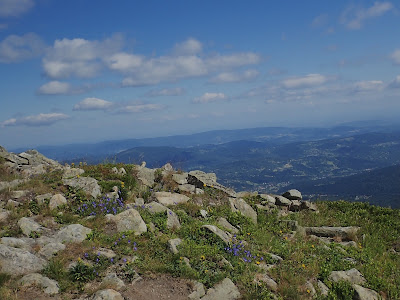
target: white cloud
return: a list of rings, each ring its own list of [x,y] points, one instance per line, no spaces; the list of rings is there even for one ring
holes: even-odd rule
[[[65,82],[55,81],[51,81],[41,86],[38,91],[41,94],[51,95],[60,94],[66,94],[70,92],[70,86],[69,84]]]
[[[257,70],[247,70],[241,73],[235,72],[225,72],[221,73],[210,79],[210,82],[215,83],[241,82],[248,81],[249,81],[254,79],[258,77],[259,73]]]
[[[398,75],[393,81],[389,83],[388,87],[391,88],[400,88],[400,75]]]
[[[227,100],[228,97],[223,93],[205,93],[201,96],[196,98],[194,98],[192,102],[195,103],[207,103],[219,101],[223,100]]]
[[[400,64],[400,49],[395,50],[390,56],[391,58],[395,64]]]
[[[384,85],[383,81],[375,80],[373,81],[361,81],[354,83],[354,92],[368,92],[382,90],[384,86]]]
[[[32,9],[34,5],[34,1],[32,0],[0,0],[0,17],[16,17],[25,13],[31,9]]]
[[[176,87],[178,88],[165,89],[157,90],[153,90],[147,93],[146,95],[151,97],[162,96],[176,96],[183,95],[185,92],[186,91],[182,88]]]
[[[116,53],[118,53],[123,43],[121,35],[115,35],[110,38],[102,41],[91,41],[79,38],[56,40],[53,46],[48,51],[43,59],[42,63],[45,74],[51,78],[67,78],[71,76],[86,78],[97,76],[102,68],[105,60],[110,59],[110,57]]]
[[[192,55],[200,53],[202,50],[202,44],[197,40],[193,38],[190,38],[185,41],[181,43],[176,44],[174,49],[174,53],[177,55]]]
[[[29,33],[21,36],[14,35],[10,35],[0,42],[0,62],[7,63],[13,63],[18,62],[35,57],[43,53],[45,45],[39,36],[33,33]]]
[[[379,17],[394,8],[392,4],[386,1],[384,2],[380,2],[376,1],[371,7],[367,8],[351,6],[344,10],[339,21],[343,24],[349,29],[355,30],[362,28],[363,22],[369,19]]]
[[[41,114],[29,116],[17,119],[15,118],[7,120],[1,123],[2,128],[3,127],[10,126],[44,126],[53,124],[59,121],[64,120],[69,118],[69,116],[61,113],[51,113],[45,114],[41,113]]]
[[[239,53],[228,55],[220,55],[220,54],[207,58],[205,61],[207,65],[210,69],[227,68],[232,68],[239,67],[247,65],[257,64],[261,62],[261,57],[257,54],[250,52],[245,53]]]
[[[96,98],[85,98],[85,99],[78,103],[74,105],[73,110],[76,111],[84,111],[103,110],[107,110],[113,107],[113,103],[102,99]]]
[[[155,111],[163,109],[165,106],[158,104],[154,104],[150,103],[148,104],[137,104],[127,105],[120,108],[117,112],[120,113],[140,113],[152,111]]]
[[[306,87],[317,86],[323,84],[328,81],[327,77],[324,76],[320,74],[307,74],[309,75],[299,77],[295,77],[286,79],[282,81],[282,85],[285,87],[290,89],[295,88],[302,88]]]
[[[120,52],[122,53],[117,53],[106,59],[107,64],[110,69],[122,72],[125,72],[130,71],[141,66],[142,63],[144,58],[142,56],[125,53]]]

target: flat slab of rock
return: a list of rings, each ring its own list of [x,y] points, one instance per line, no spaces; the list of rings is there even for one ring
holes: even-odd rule
[[[39,233],[44,231],[46,229],[41,225],[39,224],[31,218],[23,217],[18,221],[18,224],[24,235],[29,236],[32,232],[36,232]]]
[[[302,200],[302,196],[301,192],[295,189],[292,189],[288,191],[281,195],[284,197],[290,200]]]
[[[94,198],[98,197],[101,193],[101,189],[96,179],[89,177],[77,177],[75,178],[67,179],[63,179],[63,184],[66,185],[76,188],[80,188],[81,189],[92,196]]]
[[[364,277],[357,269],[353,268],[352,269],[345,271],[332,271],[328,278],[328,279],[332,281],[337,282],[341,280],[349,282],[353,284],[358,284],[360,285],[366,283],[366,281]]]
[[[237,233],[239,232],[238,228],[235,227],[226,220],[225,218],[221,217],[217,219],[217,221],[219,225],[223,227],[229,231],[233,233]]]
[[[243,215],[251,219],[254,224],[257,224],[257,214],[255,210],[248,204],[247,203],[244,199],[240,198],[229,198],[230,205],[233,212],[238,211]]]
[[[58,294],[59,292],[59,286],[57,282],[56,281],[37,273],[34,273],[26,275],[20,279],[19,283],[23,286],[38,286],[42,288],[44,292],[45,293],[51,295]]]
[[[47,262],[44,259],[40,258],[24,249],[15,248],[0,244],[0,264],[1,272],[12,275],[22,275],[35,272],[41,271],[45,266]]]
[[[270,204],[275,204],[276,202],[275,196],[274,198],[273,196],[266,194],[260,194],[259,196]]]
[[[275,200],[276,200],[275,204],[279,206],[290,206],[292,202],[290,202],[292,201],[286,198],[287,197],[279,196],[275,196]]]
[[[124,299],[120,293],[112,289],[103,289],[105,290],[101,290],[97,291],[95,295],[90,299],[95,300],[124,300]]]
[[[239,290],[229,278],[226,278],[212,288],[208,289],[207,294],[203,297],[200,299],[205,300],[232,300],[239,299],[241,296]]]
[[[366,288],[363,287],[357,284],[354,284],[353,287],[355,291],[354,299],[359,300],[377,300],[382,299],[376,291]]]
[[[25,238],[23,239],[11,237],[3,237],[2,236],[1,241],[2,244],[10,247],[23,249],[29,251],[31,250],[31,244],[32,244],[34,240]]]
[[[54,238],[55,242],[64,243],[80,243],[86,239],[87,235],[91,233],[92,230],[80,224],[72,224],[63,228],[55,234]]]
[[[196,189],[197,188],[193,185],[189,184],[183,184],[178,186],[179,191],[191,193],[195,193]]]
[[[172,180],[173,180],[178,184],[183,185],[189,183],[187,182],[188,174],[189,173],[183,173],[181,174],[173,174],[172,176]]]
[[[211,187],[222,191],[231,197],[236,197],[236,192],[232,189],[226,187],[218,183],[217,182],[217,178],[215,173],[206,173],[202,171],[194,170],[196,171],[193,171],[189,172],[187,182],[188,180],[188,183],[193,185],[197,188],[202,188],[205,186]]]
[[[228,245],[229,243],[232,239],[232,235],[231,234],[220,229],[216,226],[212,225],[203,225],[202,227],[207,229],[211,232],[218,236],[224,243]]]
[[[42,247],[38,253],[40,255],[46,258],[47,259],[49,259],[58,252],[63,250],[67,247],[63,244],[61,243],[54,243],[52,242],[47,244],[43,247]]]
[[[189,199],[187,196],[180,194],[168,192],[155,192],[155,197],[158,202],[166,206],[170,205],[174,205],[182,203],[186,203]]]
[[[134,231],[135,235],[139,235],[145,232],[147,232],[147,227],[140,214],[137,210],[133,209],[129,209],[112,217],[112,221],[116,223],[118,232],[129,231],[131,230]]]
[[[145,204],[145,208],[152,214],[154,214],[164,212],[168,209],[167,207],[163,205],[158,202],[152,201],[151,203]]]
[[[340,237],[344,240],[353,240],[356,236],[357,233],[360,228],[360,227],[351,226],[345,227],[335,227],[324,226],[320,227],[304,227],[305,231],[307,235],[314,235],[320,237]]]

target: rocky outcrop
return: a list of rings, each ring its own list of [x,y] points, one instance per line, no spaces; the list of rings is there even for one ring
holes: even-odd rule
[[[42,259],[26,250],[7,246],[0,243],[0,264],[1,272],[12,275],[22,275],[36,272],[40,271],[44,268],[47,263],[46,260]]]
[[[59,292],[59,286],[57,282],[56,281],[37,273],[31,273],[33,274],[24,275],[19,282],[22,286],[26,287],[27,286],[38,286],[42,288],[44,292],[45,293],[51,295],[58,294]]]
[[[377,300],[382,299],[376,291],[366,288],[363,287],[357,284],[354,284],[353,287],[355,291],[354,299],[357,300]]]
[[[101,189],[96,179],[89,177],[76,177],[72,178],[63,178],[63,184],[74,188],[78,188],[83,190],[85,192],[90,195],[94,198],[96,198],[101,195]]]
[[[352,269],[345,271],[334,271],[329,275],[328,279],[335,282],[341,281],[341,280],[349,282],[353,284],[362,284],[366,283],[366,281],[364,277],[357,269],[353,268]]]
[[[188,173],[188,178],[187,180],[189,184],[193,185],[197,188],[211,187],[216,189],[222,191],[231,197],[236,197],[236,192],[233,190],[222,185],[218,183],[217,182],[217,178],[215,174],[216,173],[206,173],[202,171],[192,171]]]
[[[288,191],[281,195],[284,197],[290,200],[302,200],[302,196],[301,192],[295,189],[292,189]]]
[[[85,240],[88,234],[90,234],[92,230],[89,228],[85,227],[80,224],[72,224],[63,228],[55,234],[54,239],[56,242],[63,243],[79,243]]]
[[[212,288],[208,289],[208,290],[205,296],[200,299],[204,300],[233,300],[238,299],[242,296],[241,295],[238,289],[234,284],[229,278],[226,278]]]
[[[257,214],[255,210],[243,199],[241,198],[229,198],[229,202],[231,207],[231,210],[234,212],[238,211],[239,212],[246,217],[250,218],[251,221],[255,224],[257,224]]]
[[[137,210],[133,209],[128,209],[123,212],[118,214],[114,216],[110,215],[112,221],[116,223],[118,232],[128,231],[130,230],[134,231],[135,235],[139,235],[145,232],[147,232],[147,227],[140,214]]]
[[[320,227],[304,227],[304,229],[307,235],[313,235],[319,237],[327,237],[331,238],[335,237],[339,237],[343,240],[348,241],[353,241],[356,236],[356,235],[360,228],[358,227],[351,226],[345,227],[335,227],[324,226]]]
[[[155,192],[154,195],[157,201],[162,204],[166,206],[179,204],[181,203],[185,203],[190,199],[187,196],[180,194],[168,192]]]
[[[205,228],[217,236],[227,245],[228,245],[231,240],[232,242],[232,235],[228,232],[226,232],[220,229],[216,226],[212,225],[204,225],[201,227]]]

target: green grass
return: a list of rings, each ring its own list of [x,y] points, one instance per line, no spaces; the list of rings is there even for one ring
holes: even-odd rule
[[[171,207],[179,218],[181,225],[179,229],[168,229],[166,225],[167,213],[151,214],[145,209],[137,207],[146,224],[153,224],[156,229],[137,236],[132,232],[117,233],[100,213],[88,219],[87,214],[77,211],[83,204],[100,203],[100,199],[90,199],[82,191],[64,187],[61,182],[61,173],[52,172],[25,184],[21,187],[32,189],[36,193],[47,191],[59,191],[65,194],[69,204],[52,212],[32,201],[12,210],[9,222],[2,227],[1,236],[22,236],[16,223],[22,216],[41,215],[52,216],[59,225],[80,223],[93,230],[83,244],[70,245],[51,260],[42,273],[59,282],[62,292],[81,292],[85,282],[100,282],[106,273],[107,268],[112,267],[128,281],[139,275],[151,273],[168,273],[172,276],[193,279],[204,283],[206,287],[211,287],[224,278],[229,276],[239,288],[244,299],[272,299],[272,294],[264,284],[254,282],[255,274],[263,272],[258,265],[276,263],[269,253],[281,256],[283,260],[267,272],[278,284],[278,299],[311,299],[304,284],[308,281],[322,280],[331,288],[328,299],[348,299],[354,293],[348,283],[330,283],[328,277],[331,272],[356,268],[364,275],[367,281],[366,286],[392,299],[400,299],[400,256],[392,252],[393,245],[400,243],[400,211],[361,203],[335,202],[318,202],[319,213],[306,211],[290,214],[286,217],[279,217],[278,210],[258,211],[258,221],[257,226],[239,213],[231,211],[226,197],[212,187],[206,187],[204,196],[195,195],[203,201],[191,201]],[[149,203],[156,188],[141,187],[136,177],[134,165],[103,164],[95,166],[81,166],[86,172],[81,176],[91,176],[98,179],[104,191],[108,193],[115,184],[120,188],[126,203],[132,203],[135,197],[142,197]],[[329,245],[300,235],[291,236],[291,229],[282,220],[295,220],[302,226],[360,226],[360,230],[356,237],[357,247],[345,247],[335,243]],[[240,230],[228,245],[201,226],[206,224],[217,225],[218,217],[223,217]],[[172,254],[168,248],[168,240],[181,237],[182,243],[178,246],[179,254]],[[4,290],[3,294],[9,293],[9,277],[0,274],[0,289]],[[111,260],[97,254],[99,248],[111,249],[117,255]],[[173,185],[170,178],[159,178],[157,190],[169,188]],[[254,196],[245,199],[254,208],[264,199]],[[118,168],[124,167],[128,173],[123,176],[110,172],[114,166]],[[244,245],[235,256],[231,250],[239,245],[242,240]],[[201,209],[207,210],[208,216],[205,220],[200,214]],[[68,265],[73,262],[78,264],[72,269],[68,269]],[[216,206],[208,206],[210,202],[220,203]],[[185,263],[185,258],[189,259],[190,267]]]

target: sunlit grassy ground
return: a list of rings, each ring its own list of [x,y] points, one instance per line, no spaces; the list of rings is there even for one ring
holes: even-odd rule
[[[106,222],[105,213],[119,213],[138,196],[149,202],[154,191],[176,189],[171,177],[161,178],[152,189],[140,186],[137,181],[135,167],[131,165],[100,164],[95,166],[81,166],[86,172],[80,176],[90,176],[97,179],[105,192],[110,192],[113,186],[118,186],[121,191],[122,201],[111,201],[101,198],[94,200],[81,191],[62,186],[60,171],[37,177],[15,189],[30,189],[34,194],[63,192],[68,201],[68,205],[53,211],[32,201],[13,209],[9,221],[1,226],[0,236],[20,236],[21,232],[16,224],[19,218],[30,215],[40,215],[43,222],[52,217],[60,227],[67,224],[79,223],[94,230],[82,244],[71,244],[52,259],[42,273],[50,278],[57,280],[63,293],[78,292],[94,293],[86,284],[100,282],[108,268],[112,268],[127,282],[134,280],[138,274],[167,273],[173,276],[194,279],[209,287],[226,277],[230,277],[240,289],[244,299],[272,299],[272,294],[265,285],[254,281],[255,274],[263,272],[261,266],[276,263],[269,253],[278,255],[284,259],[267,273],[278,283],[278,297],[285,299],[303,299],[312,298],[305,282],[310,281],[316,286],[317,279],[325,282],[331,290],[328,299],[351,299],[353,291],[348,283],[330,283],[327,278],[331,271],[357,268],[366,278],[367,286],[389,299],[400,299],[400,255],[392,250],[400,241],[400,211],[372,206],[363,203],[329,202],[318,202],[319,213],[303,211],[283,217],[278,217],[278,210],[258,211],[258,224],[254,225],[250,220],[237,213],[232,213],[224,195],[210,187],[205,188],[205,195],[196,195],[191,202],[170,207],[178,216],[182,226],[178,229],[168,229],[166,225],[167,217],[166,213],[150,214],[144,207],[136,207],[149,229],[153,223],[155,229],[136,237],[133,232],[117,233],[116,228]],[[334,243],[327,245],[299,234],[294,235],[281,219],[297,220],[300,226],[361,226],[360,232],[356,237],[357,247],[347,247]],[[240,228],[240,232],[236,234],[229,245],[224,244],[220,239],[200,226],[207,224],[217,225],[218,217],[225,217],[231,224]],[[15,299],[16,279],[0,273],[0,299]],[[178,254],[171,253],[168,248],[168,240],[178,237],[182,239]],[[102,247],[113,250],[117,256],[110,259],[98,253]],[[127,175],[117,175],[110,171],[113,166],[126,168]],[[255,208],[263,200],[256,196],[245,200]],[[207,220],[201,216],[200,209],[205,209],[208,214]],[[209,202],[219,202],[218,206],[210,206]],[[68,268],[71,263],[75,263],[74,268]],[[4,197],[7,190],[0,193]],[[190,267],[185,262],[187,257]]]

